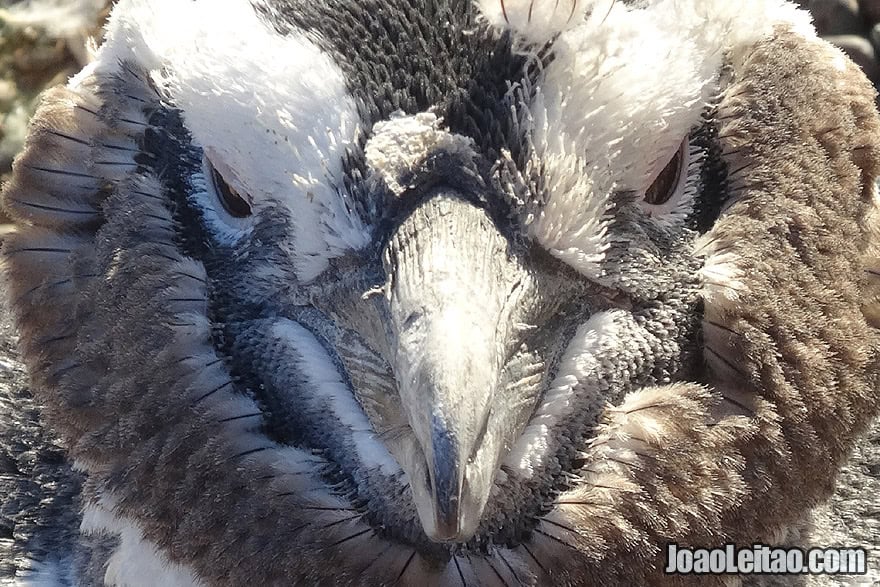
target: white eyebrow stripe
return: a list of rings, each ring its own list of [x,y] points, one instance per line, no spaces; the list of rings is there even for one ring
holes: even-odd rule
[[[347,148],[355,145],[362,126],[355,101],[348,91],[344,73],[334,61],[303,33],[279,34],[258,16],[251,4],[244,0],[122,0],[115,10],[96,64],[89,69],[114,67],[119,60],[132,60],[151,72],[153,80],[181,111],[194,141],[220,159],[224,168],[235,170],[234,177],[224,177],[234,188],[250,195],[256,212],[271,200],[287,207],[294,225],[288,245],[299,279],[306,281],[318,275],[333,258],[369,244],[371,231],[346,199],[343,158]]]
[[[774,26],[785,25],[806,36],[815,36],[807,14],[779,0],[748,0],[749,7],[720,0],[658,0],[636,9],[618,2],[599,23],[591,18],[579,26],[563,31],[554,43],[554,59],[546,66],[530,108],[535,165],[540,164],[546,185],[546,204],[535,215],[529,227],[530,234],[551,253],[591,279],[601,278],[606,242],[609,196],[616,190],[640,192],[648,188],[656,162],[675,150],[691,129],[698,124],[705,107],[718,90],[718,76],[725,59],[737,60],[739,49],[773,33]]]

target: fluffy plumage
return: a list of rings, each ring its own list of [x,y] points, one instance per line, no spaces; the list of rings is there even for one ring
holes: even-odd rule
[[[21,228],[3,247],[10,298],[37,401],[81,476],[57,466],[65,513],[81,507],[81,536],[63,519],[44,538],[17,540],[15,554],[41,560],[32,578],[53,570],[85,584],[303,584],[681,584],[688,579],[662,575],[662,548],[668,541],[702,546],[775,541],[831,492],[837,468],[878,409],[876,193],[880,140],[873,88],[841,53],[816,38],[802,12],[775,0],[730,4],[721,1],[579,2],[562,18],[550,2],[223,2],[121,1],[96,61],[64,87],[47,93],[3,198]],[[647,196],[671,161],[681,163],[667,202],[652,204]],[[233,214],[221,201],[233,191],[245,200],[248,214]]]

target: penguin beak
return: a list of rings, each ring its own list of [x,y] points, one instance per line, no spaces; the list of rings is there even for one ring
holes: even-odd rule
[[[400,464],[408,474],[420,520],[428,538],[439,542],[466,541],[476,533],[496,472],[517,428],[510,423],[522,417],[505,403],[498,384],[510,335],[505,314],[510,291],[522,281],[524,271],[508,253],[508,244],[485,210],[465,201],[455,190],[438,189],[400,224],[384,251],[385,272],[389,277],[388,300],[395,372],[402,404],[420,449]]]

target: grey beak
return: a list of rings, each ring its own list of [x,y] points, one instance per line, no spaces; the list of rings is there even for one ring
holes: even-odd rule
[[[383,257],[389,279],[388,300],[392,329],[394,365],[403,407],[422,452],[400,463],[409,476],[416,506],[426,534],[435,541],[465,541],[474,535],[487,502],[492,483],[507,444],[491,423],[504,420],[505,405],[497,399],[499,375],[502,368],[509,321],[505,315],[510,292],[524,271],[509,257],[508,244],[485,210],[465,201],[452,190],[439,190],[409,215],[392,236]]]

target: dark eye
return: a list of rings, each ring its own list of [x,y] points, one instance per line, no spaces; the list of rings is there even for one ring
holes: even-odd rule
[[[685,172],[686,157],[689,140],[685,139],[670,160],[647,189],[644,198],[645,202],[652,205],[661,205],[667,203],[679,187],[682,178]]]
[[[209,160],[208,165],[210,170],[212,182],[224,209],[232,216],[236,218],[244,218],[250,216],[252,212],[250,205],[240,194],[225,181],[219,172]]]

